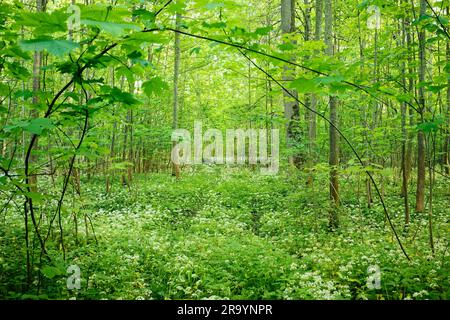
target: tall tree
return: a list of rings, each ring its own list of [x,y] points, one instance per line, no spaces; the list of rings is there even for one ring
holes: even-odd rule
[[[337,208],[340,204],[339,193],[338,169],[339,161],[338,131],[333,126],[329,126],[329,154],[330,176],[330,194],[333,204],[330,214],[329,219],[330,228],[335,229],[338,225],[338,219]],[[331,0],[324,0],[325,26],[325,35],[326,53],[329,57],[334,55],[333,26],[333,9]],[[336,96],[330,94],[329,98],[330,120],[334,125],[338,126],[338,121],[337,106],[338,102]]]
[[[318,100],[318,98],[316,95],[312,95],[311,106],[312,111],[310,113],[309,120],[309,137],[311,149],[314,149],[316,137],[316,115],[313,111],[315,111]],[[315,18],[314,41],[321,41],[322,31],[323,7],[323,0],[315,0]]]
[[[405,220],[404,222],[406,231],[410,221],[409,199],[408,194],[408,171],[407,164],[408,160],[407,153],[407,144],[408,136],[406,128],[407,112],[407,106],[406,102],[402,102],[401,107],[401,116],[402,138],[401,162],[402,164],[402,195],[404,198],[405,216]],[[398,41],[398,46],[406,47],[406,29],[407,19],[402,19],[400,22],[401,41]],[[401,66],[402,84],[405,89],[407,87],[406,82],[406,65],[405,61],[402,61]]]
[[[176,32],[175,35],[174,54],[175,54],[174,58],[173,85],[173,106],[172,129],[178,129],[178,115],[179,95],[178,90],[179,92],[179,85],[180,63],[181,52],[180,49],[180,34]],[[180,168],[179,164],[173,163],[172,168],[172,175],[179,178],[180,174]],[[180,26],[181,20],[181,15],[177,12],[175,20],[177,30]]]
[[[298,98],[298,93],[295,89],[290,91],[292,96],[285,92],[283,92],[284,96],[284,115],[287,122],[286,131],[286,140],[288,148],[293,148],[298,138],[299,116],[299,105],[295,98],[294,100],[292,97]],[[291,34],[295,32],[295,0],[281,0],[281,27],[282,33],[288,37]],[[283,80],[288,81],[293,80],[296,69],[289,65],[285,65],[283,72]],[[288,157],[291,164],[297,165],[300,163],[300,159],[298,155]],[[290,43],[296,43],[293,40],[289,39]]]
[[[38,109],[37,105],[38,105],[40,101],[39,96],[39,92],[41,89],[41,70],[43,58],[43,53],[35,51],[33,59],[33,95],[32,102],[34,107],[31,113],[31,118],[36,118],[39,116],[37,111]],[[29,177],[29,183],[32,190],[36,193],[37,187],[37,177],[36,172]],[[44,12],[47,4],[47,0],[36,0],[36,8],[37,12]],[[36,154],[32,152],[30,159],[30,164],[36,163],[37,159]],[[36,136],[34,144],[33,149],[38,149],[38,139]]]
[[[425,135],[423,131],[419,129],[418,134],[418,151],[417,178],[416,201],[416,212],[423,212],[425,204],[425,175],[426,171],[425,164],[426,151],[425,140]],[[418,34],[419,46],[419,86],[418,90],[419,112],[421,117],[420,121],[423,121],[426,103],[425,98],[424,86],[426,71],[426,50],[425,46],[426,38],[425,29],[421,27]],[[420,0],[420,17],[424,17],[426,13],[426,9],[427,5],[426,0]]]
[[[308,160],[310,169],[313,166],[315,154],[316,136],[316,127],[317,127],[315,110],[318,102],[318,98],[316,94],[312,94],[310,98],[310,105],[311,111],[308,111],[308,127],[309,153]],[[323,3],[323,0],[315,0],[315,18],[314,41],[320,41],[321,37],[322,29]],[[308,175],[307,184],[311,185],[313,180],[313,176],[312,172]],[[318,50],[314,53],[317,54]]]
[[[446,175],[450,175],[450,76],[447,81],[447,85],[446,100],[447,108],[446,112],[447,124],[446,135],[444,138],[444,148],[443,152],[444,154],[443,161],[444,171]],[[447,64],[446,71],[449,72],[450,64],[450,41],[446,41],[446,60]],[[450,8],[448,5],[446,9],[447,16],[450,16]]]

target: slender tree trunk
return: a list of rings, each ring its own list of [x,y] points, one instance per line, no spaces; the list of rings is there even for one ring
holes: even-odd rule
[[[409,75],[414,74],[414,56],[412,48],[412,36],[410,24],[410,18],[406,16],[405,21],[406,43],[407,51],[407,55],[408,71]],[[407,148],[406,153],[406,166],[407,180],[410,181],[410,179],[412,168],[413,146],[414,135],[410,133],[408,136]],[[408,78],[408,93],[414,96],[414,79],[411,75]],[[415,122],[415,110],[409,107],[409,123],[410,127],[413,127]],[[406,2],[407,0],[403,0]]]
[[[316,126],[317,128],[316,119],[316,115],[313,111],[315,112],[318,101],[318,96],[312,93],[310,100],[310,107],[312,111],[308,111],[308,133],[309,145],[308,166],[310,169],[313,167],[314,163],[316,144]],[[321,37],[322,29],[323,3],[323,0],[315,0],[315,20],[314,41],[320,41]],[[310,187],[313,182],[313,174],[311,171],[308,176],[307,183]],[[318,54],[318,52],[315,53]]]
[[[404,230],[407,231],[410,221],[410,215],[408,191],[408,186],[407,149],[407,145],[408,135],[406,129],[407,105],[404,101],[401,105],[401,114],[402,136],[402,155],[401,159],[402,167],[402,195],[404,199],[405,215],[404,223],[405,227]],[[402,20],[401,23],[401,33],[402,35],[400,45],[405,48],[405,42],[406,34],[405,27],[406,21]],[[401,65],[402,79],[402,84],[406,89],[406,66],[404,61]]]
[[[316,0],[315,8],[316,12],[315,21],[315,28],[314,41],[321,41],[322,32],[322,28],[323,6],[323,0]],[[316,114],[311,110],[309,120],[309,136],[311,143],[311,147],[313,151],[315,147],[316,135],[316,129],[317,125],[316,120]],[[311,104],[311,109],[315,111],[318,101],[318,97],[313,94]]]
[[[428,219],[429,242],[433,255],[435,254],[434,242],[433,233],[433,218],[432,220],[433,214],[433,179],[434,165],[434,161],[435,145],[434,144],[435,136],[433,140],[433,133],[430,132],[428,136],[428,147],[430,151],[429,158],[429,196]]]
[[[130,187],[132,182],[133,176],[133,174],[135,166],[134,159],[134,151],[133,145],[134,141],[133,132],[133,110],[130,109],[128,115],[129,136],[129,140],[130,140],[129,144],[129,148],[128,159],[129,164],[127,168],[128,176],[128,181]]]
[[[338,220],[337,207],[340,205],[339,194],[338,170],[339,160],[338,133],[334,127],[330,125],[329,130],[329,163],[331,168],[330,171],[330,194],[333,204],[329,219],[330,227],[334,230],[338,225]],[[331,0],[324,0],[325,18],[325,36],[326,52],[328,56],[334,56],[333,33],[333,19],[332,4]],[[330,121],[337,126],[338,122],[337,104],[338,102],[336,97],[331,95],[329,98],[330,114]]]
[[[286,129],[286,143],[288,148],[295,148],[295,145],[298,139],[299,131],[298,133],[299,121],[299,105],[295,98],[294,100],[287,92],[283,92],[284,98],[284,115],[287,122]],[[283,34],[286,35],[292,34],[295,30],[295,0],[281,0],[281,29]],[[285,64],[283,72],[283,80],[288,81],[293,80],[295,75],[295,68]],[[289,156],[289,163],[292,165],[299,165],[301,161],[298,155]],[[294,97],[298,98],[298,92],[294,90],[289,91]],[[295,42],[290,40],[290,42],[295,44]]]
[[[416,203],[416,212],[423,212],[425,204],[425,167],[426,155],[425,136],[423,131],[419,130],[418,135],[418,157]],[[425,81],[426,67],[425,44],[426,39],[425,30],[421,29],[418,36],[419,38],[419,83],[423,83]],[[420,121],[423,121],[423,114],[425,111],[425,107],[426,103],[424,90],[423,86],[419,86],[419,112],[421,116]],[[420,16],[424,16],[426,13],[426,0],[420,0]]]
[[[181,54],[180,49],[180,34],[175,32],[175,44],[174,49],[175,53],[174,62],[174,69],[173,92],[173,117],[172,128],[175,130],[178,126],[178,106],[179,102],[178,85],[179,74],[180,64],[180,58]],[[179,164],[172,163],[172,175],[178,179],[180,176],[180,168]],[[181,16],[177,12],[176,17],[176,28],[179,28],[181,21]],[[175,141],[174,144],[175,147]]]
[[[303,11],[304,24],[303,37],[305,42],[311,41],[311,11],[310,0],[304,0],[305,9]],[[314,112],[306,111],[305,114],[306,132],[308,132],[308,145],[311,146],[310,137],[310,118]],[[312,98],[313,94],[306,94],[304,102],[307,107],[311,109],[312,103]],[[307,61],[311,58],[309,56],[305,56],[303,60]],[[311,158],[311,152],[309,152],[308,159]]]
[[[105,164],[106,178],[106,193],[109,193],[111,186],[112,182],[111,181],[111,175],[113,178],[113,174],[112,170],[110,170],[109,166],[109,162],[114,163],[115,154],[116,132],[117,128],[117,124],[116,120],[113,120],[113,126],[111,134],[110,154],[109,159],[107,159]],[[115,73],[114,66],[111,70],[111,79],[112,85],[114,88],[115,82]],[[112,114],[114,118],[114,114],[115,116],[114,110]]]
[[[450,77],[448,77],[447,83],[446,102],[447,108],[446,112],[447,124],[446,135],[444,138],[445,140],[443,153],[444,151],[443,161],[444,171],[446,175],[450,175]],[[446,59],[447,65],[450,65],[450,41],[446,41]],[[447,7],[446,10],[447,16],[450,16],[450,7]]]
[[[43,54],[42,52],[34,52],[33,69],[33,93],[32,102],[35,109],[39,101],[39,92],[41,88],[41,73],[40,71],[42,66]],[[30,187],[33,192],[37,192],[37,177],[36,172],[32,172],[34,173],[29,178]],[[46,7],[46,0],[36,0],[36,8],[37,12],[44,12]],[[31,165],[37,162],[37,156],[32,152],[30,159],[30,165]],[[37,118],[39,115],[37,110],[33,109],[31,112],[31,118]],[[36,150],[38,149],[38,145],[39,139],[36,137],[33,149]]]
[[[359,54],[361,63],[360,68],[360,77],[363,77],[365,61],[364,50],[365,47],[364,44],[363,34],[361,30],[361,23],[360,12],[358,12],[358,28],[359,38],[358,36],[359,44]],[[361,125],[364,129],[364,135],[366,150],[369,150],[370,143],[368,135],[368,128],[369,124],[367,118],[367,110],[366,105],[363,101],[363,114],[362,118]],[[365,178],[364,183],[366,191],[366,196],[369,209],[372,203],[371,190],[371,183],[367,176],[364,174]],[[370,151],[366,151],[367,155]]]
[[[125,124],[123,130],[124,130],[123,137],[122,157],[122,162],[125,163],[127,159],[127,155],[128,135],[129,128],[128,124],[129,118],[129,113],[127,110],[127,114],[125,120]],[[125,171],[123,171],[121,177],[121,181],[123,186],[128,186],[128,183]]]

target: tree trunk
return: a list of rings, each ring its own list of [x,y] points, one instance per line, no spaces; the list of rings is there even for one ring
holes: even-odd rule
[[[40,100],[38,95],[41,88],[41,74],[40,70],[42,66],[43,52],[35,52],[33,62],[33,93],[32,102],[35,109]],[[32,174],[29,178],[30,187],[32,192],[37,192],[37,177],[36,173],[31,170]],[[44,12],[46,7],[46,0],[36,0],[36,8],[37,12]],[[30,159],[30,167],[37,162],[36,154],[32,152]],[[31,118],[35,118],[39,117],[38,110],[34,109],[31,112]],[[39,140],[37,136],[33,147],[34,151],[38,149],[38,144]]]
[[[329,219],[330,227],[334,230],[338,225],[337,207],[339,206],[339,187],[337,166],[339,165],[339,158],[338,135],[337,131],[334,127],[330,125],[329,130],[329,164],[331,168],[330,171],[330,195],[333,203]],[[333,37],[333,23],[332,4],[331,0],[324,0],[325,16],[325,34],[326,54],[329,56],[333,56],[334,52]],[[334,125],[338,126],[337,99],[334,95],[329,97],[330,115],[330,120]]]
[[[401,105],[401,114],[402,136],[402,146],[401,167],[402,173],[402,195],[404,199],[405,216],[404,223],[404,229],[406,233],[410,222],[410,215],[408,193],[408,175],[407,160],[408,162],[407,153],[407,145],[408,135],[406,129],[407,105],[404,101]],[[406,29],[406,21],[402,19],[401,24],[401,33],[402,35],[400,45],[405,48]],[[406,89],[406,66],[404,61],[401,65],[402,79],[402,84]]]
[[[322,28],[323,6],[323,0],[316,0],[315,11],[316,9],[315,24],[315,28],[314,41],[320,41],[322,32]],[[316,114],[311,111],[309,118],[309,128],[308,132],[310,141],[310,147],[313,152],[315,147],[316,133],[316,129],[317,125],[316,120]],[[312,95],[311,104],[311,109],[315,111],[318,100],[318,98],[316,95]]]
[[[174,62],[174,69],[173,92],[173,119],[172,128],[175,130],[178,126],[178,106],[179,102],[178,89],[178,83],[180,64],[180,55],[181,57],[180,48],[180,34],[175,32],[175,44],[174,49],[175,53]],[[172,175],[178,179],[180,176],[180,168],[179,164],[172,163]],[[180,25],[181,16],[178,12],[176,15],[176,28],[178,29]],[[174,147],[176,142],[173,143]]]
[[[130,109],[129,112],[128,116],[129,134],[129,141],[130,139],[129,145],[129,149],[128,160],[129,164],[127,168],[128,176],[128,182],[130,186],[132,182],[134,169],[135,168],[134,157],[134,150],[133,145],[134,141],[133,132],[133,110]]]
[[[447,125],[445,140],[443,153],[444,151],[443,161],[444,171],[446,175],[450,175],[450,78],[448,78],[447,83],[447,92],[446,97],[447,111],[446,109],[447,117],[446,115],[447,121]],[[446,58],[447,66],[450,65],[450,41],[447,41],[446,46]],[[446,7],[446,11],[448,17],[450,14],[450,7]]]
[[[299,104],[292,96],[298,98],[298,92],[295,90],[290,90],[291,96],[287,92],[283,92],[284,98],[284,115],[287,122],[286,129],[286,143],[288,148],[294,148],[298,138],[299,116]],[[295,30],[295,0],[281,0],[281,29],[283,34],[287,35],[293,33]],[[283,72],[283,81],[289,81],[294,79],[295,72],[295,68],[289,65],[285,65]],[[301,161],[299,155],[289,156],[289,163],[292,165],[299,165]],[[290,42],[295,44],[294,40]]]
[[[423,212],[425,204],[425,157],[426,157],[425,136],[423,131],[418,131],[418,155],[417,178],[416,203],[416,212]],[[426,38],[424,29],[420,29],[418,37],[419,37],[419,85],[425,81],[426,66],[425,45]],[[426,103],[424,90],[423,86],[419,86],[419,112],[421,116],[420,121],[423,121],[423,114],[425,111],[425,107]],[[420,16],[424,16],[426,13],[426,0],[420,0]]]
[[[314,164],[315,153],[316,133],[316,115],[314,112],[316,109],[318,98],[315,94],[312,94],[310,98],[310,107],[313,111],[308,111],[308,137],[309,141],[308,160],[308,166],[311,170]],[[320,41],[322,30],[323,1],[324,0],[315,0],[315,20],[314,41]],[[313,182],[313,175],[310,171],[307,181],[307,185],[311,186]],[[315,53],[318,54],[318,52]]]

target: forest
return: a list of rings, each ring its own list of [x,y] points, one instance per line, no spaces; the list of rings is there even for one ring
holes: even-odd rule
[[[0,300],[448,300],[450,296],[450,0],[437,0],[0,0]]]

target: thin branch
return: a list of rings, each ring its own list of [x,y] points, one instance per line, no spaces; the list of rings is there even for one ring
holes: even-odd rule
[[[169,0],[166,4],[165,2],[165,5],[158,10],[155,14],[155,18],[169,5],[172,1],[173,0]]]
[[[450,40],[450,35],[447,30],[447,29],[443,24],[439,16],[431,5],[428,0],[425,0],[428,6],[434,14],[435,18],[440,25],[443,31],[449,40]]]

